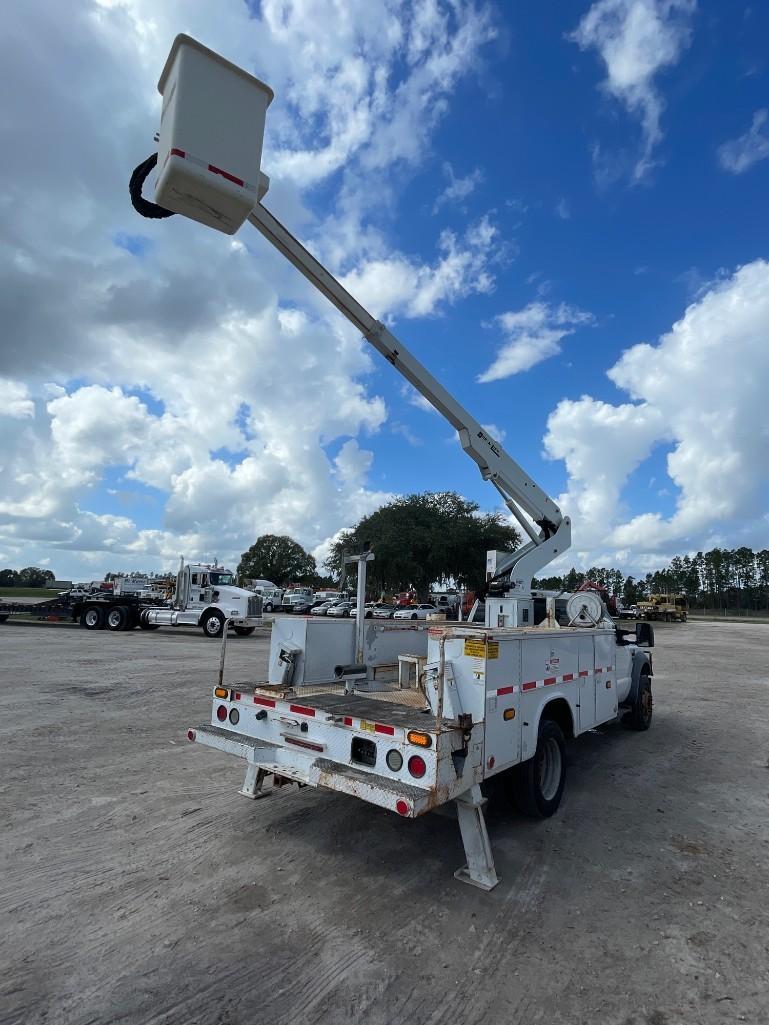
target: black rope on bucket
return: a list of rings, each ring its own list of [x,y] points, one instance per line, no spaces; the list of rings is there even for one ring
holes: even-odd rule
[[[157,153],[154,153],[135,168],[131,176],[129,184],[129,191],[132,204],[136,211],[144,217],[157,219],[169,217],[174,215],[174,211],[170,211],[142,197],[142,189],[144,182],[157,163],[158,157]]]

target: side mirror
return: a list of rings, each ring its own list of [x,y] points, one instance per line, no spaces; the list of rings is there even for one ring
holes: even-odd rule
[[[650,648],[654,648],[654,631],[651,622],[637,622],[635,631],[637,645]]]

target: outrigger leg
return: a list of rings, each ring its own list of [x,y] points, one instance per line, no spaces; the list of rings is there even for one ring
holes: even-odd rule
[[[242,787],[239,792],[243,796],[255,800],[268,795],[269,791],[262,790],[264,780],[268,773],[265,769],[260,767],[254,762],[248,761],[244,782]]]
[[[488,891],[494,888],[499,881],[496,873],[483,812],[483,807],[486,801],[481,792],[480,785],[476,784],[455,799],[458,819],[467,861],[466,865],[454,873],[455,878]]]

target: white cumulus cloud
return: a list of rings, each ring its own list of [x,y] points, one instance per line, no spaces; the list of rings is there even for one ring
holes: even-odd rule
[[[769,542],[764,500],[769,482],[769,431],[765,413],[769,366],[769,262],[756,260],[713,284],[655,344],[640,343],[627,350],[609,372],[610,379],[627,394],[629,401],[615,405],[584,396],[577,401],[561,401],[549,419],[544,448],[551,457],[565,460],[569,486],[559,503],[573,516],[575,547],[584,552],[633,551],[636,558],[649,554],[704,547],[715,533],[727,539],[749,529],[755,546]],[[630,475],[660,442],[673,446],[667,457],[667,473],[677,491],[675,510],[668,518],[653,510],[629,518],[622,504],[622,491]]]
[[[131,169],[151,152],[161,108],[156,82],[176,31],[185,30],[271,84],[277,96],[269,111],[263,165],[272,178],[269,206],[337,272],[356,273],[383,314],[426,315],[463,296],[494,287],[488,264],[493,228],[488,222],[438,237],[435,260],[403,255],[367,223],[372,210],[394,201],[387,183],[421,161],[462,77],[475,72],[495,31],[488,5],[467,0],[347,0],[265,0],[257,6],[231,0],[212,5],[202,0],[30,1],[6,11],[0,45],[0,76],[13,100],[4,118],[7,135],[16,140],[0,166],[0,315],[2,322],[0,401],[5,443],[0,460],[0,559],[11,566],[50,562],[62,576],[83,568],[166,568],[180,555],[234,559],[262,532],[290,533],[312,548],[389,497],[368,482],[373,460],[368,441],[388,417],[383,400],[369,389],[372,360],[355,333],[278,254],[247,228],[233,242],[178,217],[161,222],[141,220],[128,203],[127,182]],[[333,218],[312,208],[319,182],[340,194]],[[125,511],[102,512],[105,494],[126,497]],[[389,282],[378,295],[370,265],[379,260]],[[140,502],[157,514],[142,522]]]
[[[491,292],[495,286],[491,266],[496,258],[497,228],[485,217],[469,227],[462,237],[447,229],[442,232],[438,240],[439,255],[433,264],[418,262],[400,253],[365,261],[341,279],[344,286],[360,299],[374,315],[399,314],[408,317],[421,317],[435,313],[441,304],[454,302],[471,294]]]
[[[592,314],[567,304],[555,306],[542,302],[533,302],[521,310],[506,312],[495,318],[495,322],[501,329],[506,338],[492,363],[477,379],[482,383],[494,382],[527,370],[539,363],[560,353],[563,338],[575,332],[578,328],[592,324],[594,320]]]
[[[586,13],[571,37],[582,50],[597,49],[606,69],[606,77],[601,86],[609,95],[623,103],[632,115],[640,120],[643,134],[642,148],[633,170],[633,178],[639,182],[653,166],[652,153],[662,138],[661,117],[665,103],[654,80],[662,70],[675,64],[689,42],[691,34],[691,18],[696,8],[696,0],[597,0]]]

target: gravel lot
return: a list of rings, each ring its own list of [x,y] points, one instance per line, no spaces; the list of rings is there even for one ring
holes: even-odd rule
[[[177,1023],[208,1025],[343,1025],[347,1023],[428,1025],[663,1025],[766,1021],[769,1017],[769,625],[695,624],[657,628],[654,725],[645,735],[614,727],[591,733],[573,744],[566,795],[557,817],[532,823],[492,805],[487,818],[501,884],[487,895],[452,878],[463,858],[457,823],[437,814],[410,821],[342,796],[289,786],[256,803],[236,795],[243,778],[240,761],[186,743],[185,730],[208,719],[220,647],[195,632],[90,633],[76,628],[8,623],[0,627],[0,816],[3,860],[0,889],[0,1019],[4,1024]],[[229,679],[263,678],[268,644],[267,633],[229,642]]]

